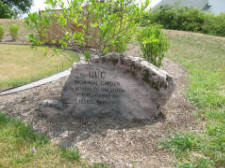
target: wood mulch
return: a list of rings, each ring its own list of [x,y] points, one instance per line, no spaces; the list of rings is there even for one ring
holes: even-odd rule
[[[46,114],[41,113],[40,111],[42,101],[46,99],[59,99],[61,95],[61,92],[67,78],[63,78],[57,81],[35,88],[14,94],[0,97],[0,110],[9,115],[31,125],[35,131],[46,134],[51,140],[54,143],[65,146],[79,149],[82,157],[86,160],[92,162],[106,162],[112,168],[152,168],[175,167],[175,156],[159,148],[160,142],[174,132],[187,128],[195,122],[192,115],[195,108],[187,100],[185,93],[187,86],[187,72],[183,67],[169,59],[164,59],[164,64],[163,68],[173,76],[176,82],[176,88],[171,98],[163,110],[166,118],[153,122],[144,121],[142,122],[133,122],[117,121],[109,119],[92,119],[78,120],[68,117],[66,117],[56,110]],[[138,48],[134,46],[125,54],[133,55],[137,55]]]

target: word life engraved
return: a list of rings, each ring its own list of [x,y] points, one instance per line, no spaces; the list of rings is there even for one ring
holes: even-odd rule
[[[117,81],[106,80],[106,72],[98,71],[99,70],[95,70],[93,71],[89,71],[87,79],[87,74],[80,74],[81,78],[78,78],[74,80],[73,88],[75,95],[76,98],[77,96],[76,103],[78,104],[82,104],[109,105],[116,105],[119,101],[120,96],[125,92],[121,87],[121,84]],[[82,79],[82,75],[84,78],[86,79]]]

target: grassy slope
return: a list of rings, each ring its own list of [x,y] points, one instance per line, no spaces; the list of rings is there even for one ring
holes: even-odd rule
[[[79,60],[78,56],[71,51],[62,51],[55,53],[50,49],[44,47],[40,47],[33,49],[29,46],[17,45],[0,45],[0,90],[4,88],[10,87],[26,83],[43,78],[63,70],[71,66],[73,62]]]
[[[11,119],[0,112],[0,168],[32,168],[30,167],[42,168],[46,167],[51,168],[60,168],[64,167],[69,168],[106,168],[105,164],[97,163],[92,165],[88,165],[88,164],[80,160],[80,156],[78,151],[73,151],[69,149],[59,147],[50,143],[50,141],[44,136],[35,134],[31,129],[31,128],[25,125],[19,121]]]
[[[198,108],[196,116],[199,120],[199,125],[191,131],[178,133],[164,142],[164,146],[175,153],[180,163],[180,167],[190,168],[191,167],[201,168],[214,167],[223,167],[225,164],[225,38],[221,38],[212,36],[176,31],[166,31],[170,41],[171,47],[166,57],[168,57],[185,66],[190,74],[189,81],[189,86],[187,93],[189,100],[197,106]]]
[[[13,120],[0,113],[0,167],[35,167],[51,167],[77,167],[80,165],[79,162],[80,157],[78,152],[66,151],[49,143],[46,137],[34,134],[31,129],[20,122],[15,120]]]

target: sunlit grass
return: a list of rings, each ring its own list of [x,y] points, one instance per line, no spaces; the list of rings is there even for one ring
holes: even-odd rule
[[[72,167],[77,168],[81,165],[79,152],[75,151],[71,151],[63,148],[58,147],[50,143],[50,141],[44,136],[35,134],[31,128],[16,120],[13,120],[1,113],[0,114],[0,167],[12,167],[16,168],[23,167],[23,168],[28,167]]]
[[[33,167],[42,168],[87,168],[107,168],[106,164],[100,163],[95,163],[91,165],[81,160],[80,155],[78,150],[60,147],[51,143],[46,136],[37,134],[28,126],[17,120],[12,119],[0,112],[0,168],[29,168]]]
[[[2,89],[19,85],[40,79],[56,73],[66,69],[71,66],[74,62],[79,60],[79,58],[74,52],[70,51],[59,50],[59,52],[56,52],[49,48],[45,47],[39,47],[32,49],[31,46],[17,45],[0,45],[0,89]]]
[[[212,36],[189,33],[185,33],[170,31],[166,31],[170,41],[171,47],[167,54],[168,57],[182,64],[187,69],[190,74],[189,79],[189,84],[187,92],[187,95],[190,101],[198,107],[197,117],[199,118],[199,125],[205,124],[201,134],[196,134],[193,132],[181,132],[164,141],[163,146],[176,154],[182,168],[189,168],[194,167],[198,168],[217,167],[225,166],[225,39]]]

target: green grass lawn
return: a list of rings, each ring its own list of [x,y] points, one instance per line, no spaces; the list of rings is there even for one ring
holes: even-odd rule
[[[39,47],[32,49],[31,46],[19,45],[5,45],[1,44],[0,47],[0,90],[3,89],[31,82],[48,76],[69,68],[73,63],[74,61],[78,61],[79,57],[75,53],[71,51],[67,51],[59,50],[59,52],[55,52],[51,49],[46,47]]]
[[[81,161],[79,152],[75,150],[68,149],[60,147],[51,143],[45,136],[35,134],[29,126],[27,126],[19,121],[10,118],[0,112],[0,168],[29,168],[33,167],[38,168],[72,168],[103,168],[107,167],[104,164],[98,163],[89,166],[86,162]]]
[[[167,57],[183,65],[187,69],[190,74],[189,79],[189,86],[187,91],[187,95],[190,101],[198,107],[196,116],[198,119],[198,125],[189,131],[176,133],[164,142],[163,146],[176,154],[180,167],[185,168],[194,168],[221,167],[225,167],[225,38],[221,38],[212,36],[183,32],[166,31],[167,36],[168,35],[171,46],[167,55]]]

